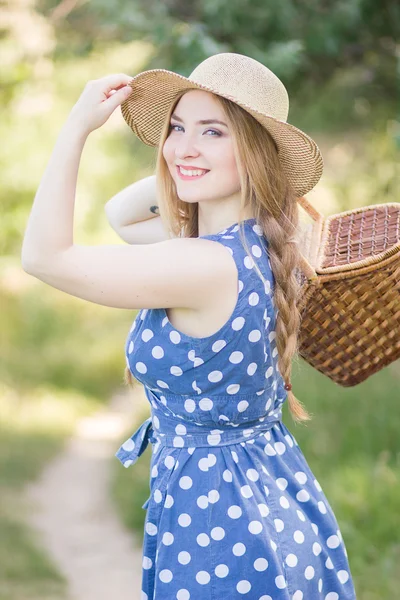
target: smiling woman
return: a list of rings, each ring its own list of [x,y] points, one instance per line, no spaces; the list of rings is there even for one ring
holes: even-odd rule
[[[153,443],[150,485],[151,494],[144,506],[146,512],[141,593],[143,600],[238,597],[249,593],[254,600],[356,600],[346,550],[334,513],[296,441],[282,420],[282,405],[287,401],[294,420],[305,421],[311,417],[291,390],[291,361],[297,349],[300,314],[297,306],[300,253],[293,240],[298,222],[297,198],[313,188],[322,174],[322,159],[316,143],[287,121],[288,97],[283,83],[265,66],[251,58],[233,53],[221,53],[204,60],[188,78],[162,69],[142,72],[127,83],[133,91],[124,101],[121,89],[104,101],[111,87],[117,89],[128,81],[126,76],[112,76],[90,84],[61,134],[36,197],[24,243],[24,268],[50,285],[90,301],[120,308],[141,308],[130,329],[125,345],[126,373],[142,382],[152,415],[119,447],[116,456],[126,468],[134,464],[149,442]],[[118,104],[127,123],[143,142],[158,147],[156,177],[162,222],[177,238],[147,245],[86,247],[73,244],[73,210],[78,164],[89,126],[95,129]]]

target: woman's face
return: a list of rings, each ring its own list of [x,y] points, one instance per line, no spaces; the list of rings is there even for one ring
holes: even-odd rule
[[[213,94],[202,90],[191,90],[183,95],[176,106],[170,121],[170,130],[163,147],[163,155],[176,186],[178,197],[183,201],[192,203],[199,202],[210,202],[229,198],[240,191],[240,181],[234,153],[233,140],[222,108],[218,103]],[[179,165],[188,170],[199,169],[205,169],[200,177],[189,173],[183,178],[178,171]],[[211,121],[208,123],[199,123],[203,120]],[[225,125],[215,121],[222,121]]]

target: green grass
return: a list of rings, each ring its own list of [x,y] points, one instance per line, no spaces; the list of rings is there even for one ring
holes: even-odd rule
[[[400,497],[400,456],[398,443],[400,427],[400,362],[394,363],[355,387],[342,388],[301,360],[293,365],[293,390],[313,415],[313,420],[305,425],[294,424],[285,403],[283,421],[295,437],[311,469],[320,483],[336,515],[346,546],[358,600],[392,600],[397,597],[400,584],[400,572],[398,568],[400,560],[399,515]],[[117,460],[114,465],[113,496],[123,521],[142,541],[145,512],[141,507],[149,495],[149,473],[151,450],[150,446],[131,469],[124,469]],[[130,434],[149,413],[149,409],[128,429]]]
[[[2,309],[0,313],[0,489],[0,600],[61,600],[67,596],[66,582],[37,536],[27,525],[30,507],[23,499],[24,486],[38,477],[46,463],[61,451],[78,418],[90,414],[108,401],[112,392],[122,382],[124,366],[124,340],[134,316],[132,311],[117,311],[90,304],[64,294],[25,275],[12,260],[0,262],[0,301]]]

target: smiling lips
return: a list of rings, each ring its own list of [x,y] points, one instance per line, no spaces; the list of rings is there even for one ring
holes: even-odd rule
[[[186,180],[193,180],[201,178],[209,172],[208,170],[198,169],[185,169],[186,174],[182,173],[181,168],[180,166],[176,166],[176,169],[178,174],[181,179]],[[188,173],[193,173],[193,176],[192,174]]]

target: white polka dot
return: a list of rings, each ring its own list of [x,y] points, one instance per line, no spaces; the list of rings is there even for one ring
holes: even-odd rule
[[[252,258],[248,256],[246,256],[243,261],[246,268],[251,269],[253,268],[255,263],[254,262]]]
[[[310,496],[308,492],[304,489],[303,489],[296,493],[296,499],[300,502],[305,502],[309,500],[310,498]]]
[[[164,569],[160,571],[159,576],[160,580],[165,583],[169,583],[172,580],[173,576],[172,571],[168,569]]]
[[[254,375],[258,367],[257,363],[253,362],[249,364],[247,368],[247,374],[250,376]]]
[[[318,504],[318,508],[322,514],[326,514],[327,512],[327,508],[324,502],[323,501],[319,501]]]
[[[300,590],[298,590],[293,594],[292,599],[293,600],[303,600],[303,592]]]
[[[213,504],[217,502],[219,500],[220,496],[219,491],[215,489],[208,491],[208,501]]]
[[[137,371],[142,374],[144,374],[147,372],[147,368],[145,364],[142,362],[137,362],[135,366]]]
[[[258,342],[261,338],[261,331],[257,329],[255,329],[250,332],[248,336],[248,340],[251,342]]]
[[[220,564],[216,566],[215,571],[214,571],[216,576],[220,578],[223,578],[227,576],[229,572],[229,569],[227,565],[223,564]]]
[[[181,341],[181,337],[179,333],[176,331],[171,331],[169,335],[170,339],[172,343],[177,344]]]
[[[278,478],[276,481],[276,485],[283,491],[285,490],[288,484],[288,481],[284,478]]]
[[[290,505],[289,502],[286,497],[282,496],[281,496],[279,501],[282,508],[288,509]]]
[[[317,534],[318,536],[318,527],[315,523],[311,523],[311,526],[316,536]]]
[[[275,583],[278,588],[281,589],[285,588],[287,584],[283,576],[281,575],[280,575],[275,578]]]
[[[252,469],[252,468],[247,470],[246,475],[248,478],[249,479],[254,482],[258,480],[259,478],[259,474],[256,469]]]
[[[207,441],[210,445],[214,446],[219,444],[221,441],[221,435],[217,434],[210,434],[208,435],[207,436]]]
[[[277,532],[281,532],[284,528],[284,523],[281,519],[275,518],[274,521],[275,527]]]
[[[186,589],[179,589],[176,595],[176,599],[179,600],[189,600],[190,598],[190,594],[188,590]]]
[[[183,374],[183,370],[178,366],[174,365],[170,367],[170,373],[175,376],[180,376]]]
[[[164,462],[165,466],[169,469],[171,469],[173,468],[175,464],[175,460],[173,456],[169,455],[165,458]]]
[[[300,520],[304,522],[305,522],[306,519],[304,515],[301,510],[296,509],[297,514]]]
[[[313,545],[312,549],[315,556],[318,556],[322,550],[322,549],[320,545],[318,542],[314,542]]]
[[[237,464],[239,460],[236,451],[233,451],[232,449],[231,454],[233,459]]]
[[[339,600],[339,595],[335,592],[330,592],[325,596],[325,600]]]
[[[203,509],[207,508],[209,503],[208,501],[208,497],[204,495],[202,495],[197,498],[197,504],[199,507],[199,508]]]
[[[334,567],[334,566],[330,557],[329,556],[325,562],[325,564],[326,568],[331,569],[335,568]]]
[[[245,355],[241,352],[239,351],[235,351],[231,353],[229,357],[229,361],[233,364],[238,364],[243,360],[244,356]]]
[[[288,566],[290,567],[294,567],[297,565],[298,561],[298,559],[296,555],[292,553],[291,553],[287,555],[286,559],[285,559]]]
[[[340,541],[337,535],[331,535],[327,540],[326,542],[328,547],[331,548],[336,548],[339,546],[340,542]]]
[[[146,570],[151,568],[153,563],[152,559],[146,556],[143,556],[142,565],[145,570],[146,568]]]
[[[268,516],[269,512],[270,512],[268,507],[266,504],[262,503],[261,502],[258,506],[261,516],[265,517]]]
[[[286,451],[286,447],[284,443],[280,442],[276,442],[274,445],[275,451],[276,449],[277,454],[281,455]]]
[[[184,447],[184,440],[183,438],[179,436],[175,436],[173,440],[173,446],[176,447]]]
[[[337,575],[339,579],[339,581],[343,584],[347,582],[349,578],[349,574],[348,571],[344,570],[339,570],[337,573]]]
[[[295,476],[298,482],[303,485],[306,483],[307,479],[307,477],[305,473],[301,471],[299,471],[295,473]]]
[[[315,571],[313,567],[311,566],[307,566],[304,573],[305,577],[307,580],[311,580],[314,576],[315,575]]]
[[[242,543],[238,542],[240,543],[237,543],[233,546],[232,551],[235,556],[242,556],[246,551],[246,546]]]
[[[163,535],[162,542],[165,543],[163,544],[168,546],[173,544],[174,540],[174,535],[170,532],[165,532]]]
[[[212,538],[217,541],[222,540],[225,536],[225,531],[222,527],[218,527],[218,526],[212,529],[210,533]]]
[[[179,486],[183,489],[189,489],[192,487],[193,483],[192,479],[188,476],[184,476],[180,478],[179,482]]]
[[[226,344],[225,340],[216,340],[218,341],[214,342],[211,348],[214,353],[218,352],[223,348],[227,345]]]
[[[205,472],[207,472],[209,468],[209,464],[208,459],[207,457],[204,457],[199,460],[198,465],[199,469]]]
[[[183,424],[178,424],[175,428],[175,433],[180,436],[183,436],[187,434],[187,429],[185,425]]]
[[[238,592],[238,593],[245,594],[249,592],[251,588],[251,585],[249,581],[245,580],[242,580],[237,583],[236,588]]]
[[[208,584],[210,580],[210,576],[208,572],[206,571],[199,571],[196,575],[196,579],[199,584]]]
[[[162,499],[162,495],[160,490],[156,489],[154,492],[153,496],[156,503],[160,503]]]
[[[174,503],[174,500],[172,496],[168,494],[167,495],[164,503],[164,507],[167,508],[171,508]]]
[[[300,530],[296,530],[293,535],[294,540],[299,544],[304,542],[304,535]]]
[[[292,439],[290,435],[288,434],[287,434],[284,436],[287,442],[290,447],[293,447],[294,444]]]
[[[206,411],[211,410],[213,406],[213,402],[211,399],[207,398],[202,398],[199,402],[199,408],[202,410]]]
[[[156,525],[150,522],[147,522],[145,527],[146,531],[149,535],[156,535],[156,534],[158,530]]]
[[[184,407],[187,412],[192,413],[195,409],[196,408],[195,401],[191,399],[187,399],[184,404]]]
[[[252,254],[258,258],[261,257],[262,253],[261,248],[257,245],[253,245],[251,249],[252,250]]]
[[[154,335],[153,331],[147,328],[143,330],[141,336],[142,340],[146,342],[150,340]]]
[[[270,443],[267,443],[264,448],[264,452],[268,455],[271,456],[275,456],[276,454],[276,452]]]
[[[266,370],[265,377],[266,379],[270,378],[273,374],[274,370],[272,366],[271,366]]]
[[[246,498],[249,498],[253,496],[253,492],[250,486],[248,485],[242,485],[240,489],[242,496]]]
[[[178,520],[179,525],[183,527],[188,527],[191,523],[191,518],[189,514],[187,513],[183,513],[179,515]]]
[[[321,592],[322,590],[323,585],[323,581],[321,577],[318,581],[318,591]]]
[[[319,483],[315,478],[314,480],[314,484],[317,490],[320,492],[322,491],[322,489]]]
[[[169,388],[168,384],[162,380],[157,380],[156,383],[159,387],[164,388]]]
[[[248,528],[249,532],[255,534],[259,534],[263,529],[262,523],[260,521],[254,520],[249,523]]]
[[[231,471],[230,472],[227,468],[223,473],[223,477],[224,481],[228,482],[232,482],[233,478]]]
[[[234,395],[238,393],[240,389],[240,385],[238,384],[231,384],[227,386],[226,390],[227,394],[232,395]]]
[[[253,565],[255,569],[256,570],[260,572],[265,571],[268,567],[268,563],[267,559],[263,558],[259,558],[254,561]]]
[[[239,518],[242,514],[242,509],[237,505],[233,505],[229,507],[227,512],[229,517],[233,519],[235,519]]]
[[[178,555],[178,562],[181,564],[185,565],[189,563],[191,559],[191,556],[189,552],[185,551],[181,551]]]
[[[247,401],[243,400],[238,403],[237,408],[239,412],[243,412],[244,411],[248,408],[249,404]]]
[[[202,533],[198,535],[196,539],[198,544],[199,545],[203,547],[208,546],[210,542],[210,540],[209,536],[205,533]]]
[[[237,331],[243,328],[243,327],[245,323],[245,319],[242,317],[236,317],[232,322],[231,326],[233,330]]]

